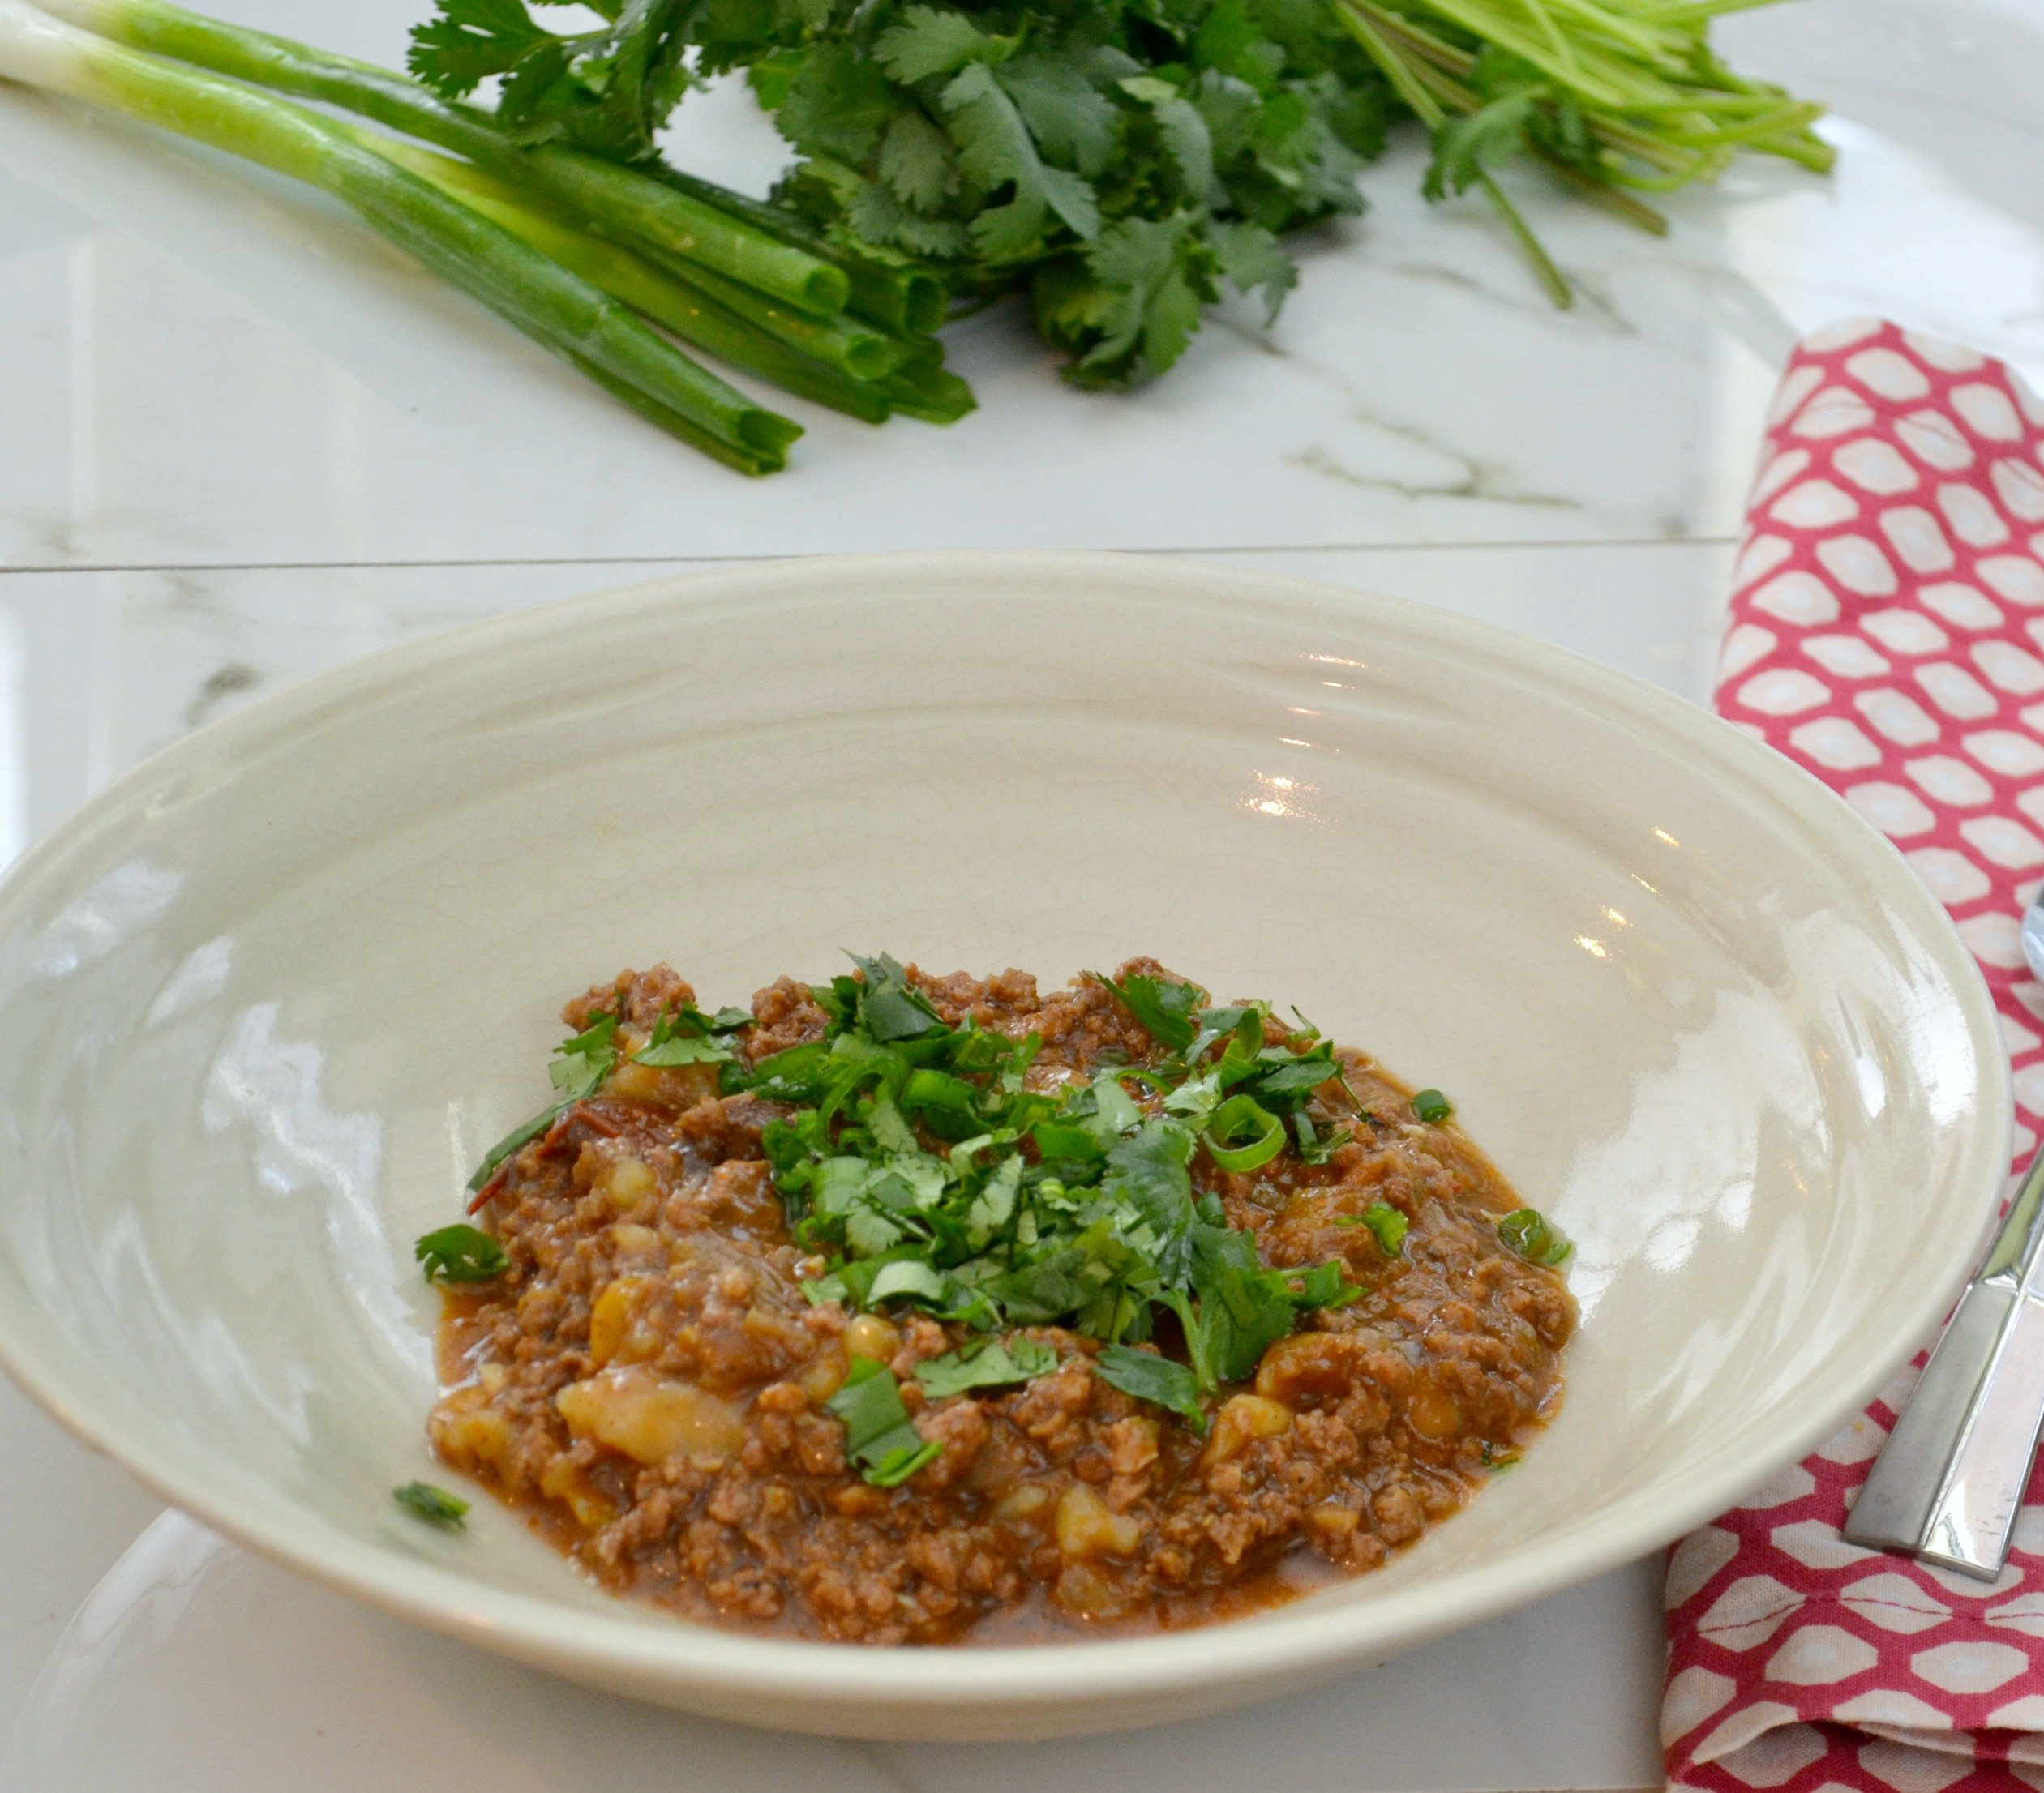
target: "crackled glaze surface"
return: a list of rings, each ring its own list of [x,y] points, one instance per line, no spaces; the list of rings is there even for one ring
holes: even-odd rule
[[[0,901],[0,1087],[7,1090],[0,1233],[0,1350],[50,1405],[193,1511],[375,1601],[534,1662],[693,1709],[812,1728],[925,1736],[1073,1731],[1160,1718],[1311,1683],[1636,1556],[1739,1494],[1848,1412],[1935,1319],[1998,1190],[2008,1102],[1994,1024],[1963,950],[1892,851],[1818,787],[1706,717],[1581,663],[1435,614],[1245,575],[1122,560],[1043,557],[853,562],[720,575],[508,619],[318,680],[152,761],[32,855]],[[1577,1238],[1583,1324],[1562,1419],[1510,1480],[1384,1574],[1220,1632],[1036,1653],[861,1653],[709,1635],[605,1601],[504,1517],[482,1509],[463,1539],[422,1538],[387,1507],[386,1489],[424,1470],[432,1303],[407,1261],[409,1237],[448,1209],[479,1148],[516,1119],[557,991],[614,965],[676,950],[718,988],[911,931],[928,956],[1078,968],[1136,939],[1232,986],[1316,990],[1317,1020],[1447,1089],[1521,1192]]]

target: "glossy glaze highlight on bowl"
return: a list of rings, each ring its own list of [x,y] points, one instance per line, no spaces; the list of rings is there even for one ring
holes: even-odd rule
[[[716,1715],[816,1731],[923,1738],[1054,1735],[1157,1722],[1311,1684],[1515,1605],[1661,1545],[1778,1472],[1851,1414],[1936,1323],[1995,1204],[2008,1157],[2008,1076],[1990,1006],[1965,949],[1896,852],[1816,783],[1699,710],[1577,659],[1440,614],[1287,580],[1119,556],[974,554],[785,563],[648,586],[491,622],[375,657],[259,704],[138,768],[28,856],[0,889],[0,1360],[54,1414],[178,1504],[283,1562],[425,1624],[599,1686]],[[828,974],[846,946],[980,971],[1014,963],[1060,977],[1148,951],[1235,994],[1301,995],[1316,1023],[1456,1098],[1462,1120],[1521,1191],[1579,1241],[1572,1280],[1584,1312],[1562,1416],[1522,1463],[1387,1570],[1231,1627],[1034,1650],[869,1650],[719,1633],[602,1596],[486,1499],[460,1536],[430,1534],[390,1504],[390,1487],[424,1474],[435,1302],[409,1260],[414,1235],[452,1217],[479,1151],[531,1108],[560,999],[623,965],[667,958],[719,1003],[792,967]]]

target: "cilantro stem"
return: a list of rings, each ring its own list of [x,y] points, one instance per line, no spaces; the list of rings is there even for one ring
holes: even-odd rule
[[[349,207],[369,226],[692,445],[748,474],[778,470],[800,427],[752,402],[683,355],[606,293],[478,213],[357,141],[345,126],[283,99],[79,31],[18,0],[0,2],[0,75],[94,102],[320,187]]]
[[[1667,217],[1618,187],[1596,180],[1567,164],[1543,155],[1540,159],[1549,172],[1579,192],[1585,199],[1656,237],[1667,236],[1669,227]]]
[[[1702,33],[1709,15],[1762,0],[1699,0],[1695,6],[1662,6],[1639,0],[1402,0],[1395,11],[1379,0],[1335,0],[1336,15],[1408,108],[1440,141],[1443,126],[1504,101],[1485,67],[1494,53],[1517,62],[1534,82],[1536,118],[1551,135],[1520,139],[1519,145],[1579,193],[1640,229],[1665,235],[1666,220],[1621,190],[1669,190],[1716,175],[1740,149],[1763,150],[1821,172],[1831,166],[1833,152],[1810,128],[1821,109],[1734,74],[1711,53]],[[1524,219],[1485,169],[1454,183],[1480,186],[1558,307],[1572,302],[1568,284]],[[1566,158],[1551,135],[1565,114],[1577,136]],[[1475,39],[1473,51],[1453,39]]]
[[[1558,309],[1566,310],[1573,306],[1574,295],[1571,285],[1523,218],[1487,171],[1479,172],[1476,181],[1519,243],[1545,290]]]

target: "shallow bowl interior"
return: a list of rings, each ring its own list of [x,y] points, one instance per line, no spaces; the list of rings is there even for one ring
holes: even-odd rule
[[[958,556],[783,564],[637,589],[464,630],[324,677],[191,738],[105,793],[19,868],[0,893],[0,1359],[55,1414],[179,1504],[283,1560],[426,1623],[596,1684],[716,1714],[846,1734],[1035,1735],[1153,1721],[1271,1692],[1382,1657],[1660,1545],[1781,1469],[1854,1410],[1937,1319],[1999,1189],[2009,1124],[2006,1067],[1983,988],[1946,921],[1891,849],[1817,785],[1707,715],[1592,665],[1439,614],[1290,581],[1107,556]],[[621,967],[668,958],[718,1004],[785,972],[828,975],[846,947],[977,971],[1018,964],[1052,982],[1146,951],[1228,995],[1267,993],[1457,1100],[1462,1120],[1521,1190],[1574,1235],[1583,1321],[1562,1416],[1522,1465],[1388,1570],[1232,1628],[1028,1650],[863,1651],[706,1632],[601,1596],[485,1500],[463,1536],[435,1535],[392,1507],[390,1487],[433,1469],[422,1444],[435,1304],[409,1259],[412,1237],[453,1217],[480,1150],[541,1102],[560,1000]]]

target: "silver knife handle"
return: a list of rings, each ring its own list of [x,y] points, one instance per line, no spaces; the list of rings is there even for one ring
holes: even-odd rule
[[[1847,1540],[1869,1547],[1905,1551],[1964,1573],[1992,1581],[2005,1565],[2013,1523],[2027,1483],[2044,1412],[2044,1300],[1999,1281],[1969,1288],[1859,1495],[1843,1530]]]
[[[1918,1550],[1920,1557],[1988,1581],[1997,1577],[2006,1564],[2014,1521],[2027,1485],[2044,1412],[2044,1304],[2027,1293],[2020,1299],[1988,1388],[1953,1464]]]

